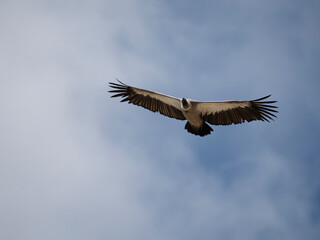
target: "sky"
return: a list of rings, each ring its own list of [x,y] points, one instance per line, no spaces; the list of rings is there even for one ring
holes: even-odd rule
[[[242,0],[218,1],[118,0],[64,1],[34,0],[1,0],[0,8],[0,239],[116,239],[213,239],[217,240],[234,239],[291,240],[320,238],[320,126],[320,104],[319,100],[320,80],[320,1],[276,0],[264,1]],[[227,100],[251,100],[271,94],[279,109],[278,117],[272,123],[258,122],[228,126],[212,126],[215,132],[203,138],[189,134],[184,128],[185,122],[168,118],[110,98],[108,83],[118,79],[130,85],[171,95],[204,101]]]

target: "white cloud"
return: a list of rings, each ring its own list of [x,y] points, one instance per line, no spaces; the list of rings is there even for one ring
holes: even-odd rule
[[[162,25],[160,17],[170,8],[161,4],[138,1],[77,1],[45,2],[41,1],[15,2],[1,2],[1,29],[0,62],[3,70],[1,74],[0,163],[0,224],[2,228],[0,237],[4,239],[173,239],[278,239],[315,239],[319,234],[316,221],[310,220],[310,213],[313,209],[309,205],[318,185],[309,185],[305,172],[298,168],[302,165],[275,150],[262,136],[269,128],[254,129],[257,136],[253,134],[232,139],[228,137],[231,130],[217,128],[212,139],[196,139],[183,131],[184,123],[156,117],[150,113],[108,99],[107,83],[117,77],[127,79],[140,86],[160,88],[172,85],[183,86],[179,94],[189,92],[198,83],[190,78],[180,78],[173,83],[174,65],[181,66],[179,52],[168,53],[170,41],[166,44],[158,45],[156,27],[169,27],[168,22]],[[249,44],[245,49],[234,54],[235,60],[223,69],[248,67],[262,49],[259,44]],[[191,28],[190,32],[171,33],[176,39],[176,46],[180,44],[185,48],[191,47],[194,41],[188,41],[188,34],[201,32],[204,28],[184,22],[181,17],[173,27]],[[257,64],[258,68],[253,74],[268,73],[267,67]],[[269,54],[263,61],[270,65],[273,55]],[[243,128],[232,127],[233,133],[243,133]],[[281,53],[279,62],[291,59]],[[236,65],[245,56],[246,63]],[[193,53],[184,55],[189,57],[198,52],[191,48]],[[245,85],[250,86],[253,80],[247,79]],[[223,147],[221,141],[228,142],[228,148]],[[167,73],[164,69],[171,64],[172,68]],[[170,132],[170,140],[162,131]],[[155,77],[154,83],[149,80],[151,76]],[[278,67],[279,75],[285,74]],[[177,75],[186,77],[188,72]],[[246,52],[253,52],[246,57]],[[160,18],[155,20],[153,14]]]

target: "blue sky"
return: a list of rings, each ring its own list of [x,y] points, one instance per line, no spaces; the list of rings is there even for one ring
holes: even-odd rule
[[[141,0],[43,1],[38,0],[18,1],[5,1],[0,2],[0,106],[1,110],[0,127],[0,239],[7,239],[278,239],[319,239],[320,235],[320,136],[319,70],[320,52],[320,5],[318,1],[236,1],[145,1]],[[213,134],[204,138],[191,135],[184,130],[184,122],[167,118],[138,107],[121,103],[116,99],[109,99],[108,82],[117,78],[130,85],[145,88],[175,96],[203,100],[249,100],[272,94],[272,99],[278,100],[279,111],[278,118],[272,123],[257,122],[229,127],[213,126]]]

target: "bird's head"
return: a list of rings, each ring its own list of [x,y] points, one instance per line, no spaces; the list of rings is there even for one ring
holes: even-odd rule
[[[191,105],[189,101],[187,99],[183,98],[182,97],[181,104],[181,108],[186,111],[187,110],[189,109]]]

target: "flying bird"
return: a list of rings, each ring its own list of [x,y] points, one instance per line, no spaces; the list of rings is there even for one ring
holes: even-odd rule
[[[265,121],[273,120],[274,114],[278,112],[272,104],[278,101],[264,101],[272,95],[269,95],[255,100],[245,101],[217,101],[205,102],[182,98],[181,99],[159,93],[152,91],[129,86],[117,80],[120,83],[109,82],[109,86],[114,89],[109,91],[110,92],[115,94],[110,97],[122,97],[121,102],[126,102],[145,108],[154,112],[158,112],[163,115],[180,120],[187,120],[185,128],[188,132],[196,135],[203,136],[210,134],[213,130],[207,123],[214,125],[224,125],[239,124],[256,120]]]

